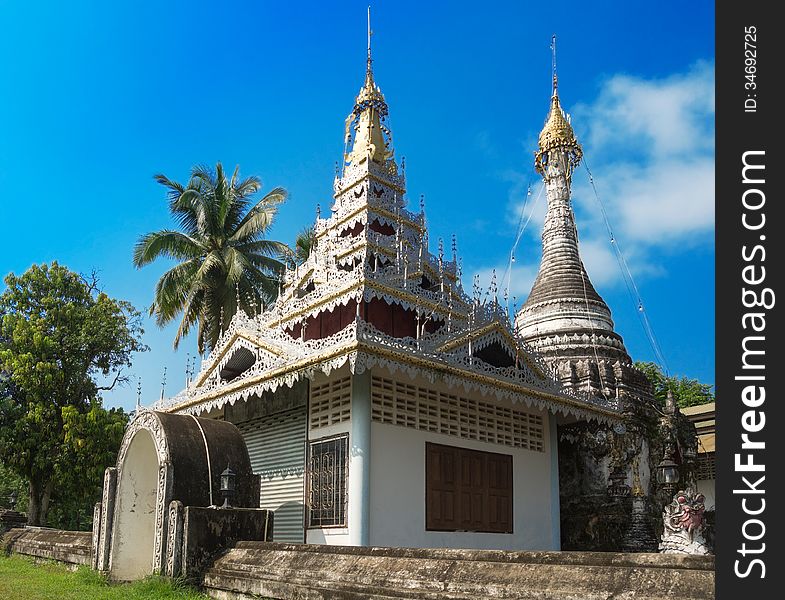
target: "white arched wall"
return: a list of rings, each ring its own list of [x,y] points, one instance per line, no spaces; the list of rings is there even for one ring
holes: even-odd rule
[[[115,512],[114,531],[112,537],[112,545],[110,573],[113,580],[127,581],[142,578],[152,573],[154,564],[155,528],[159,466],[155,443],[151,434],[147,429],[139,429],[131,440],[123,463],[118,474]]]

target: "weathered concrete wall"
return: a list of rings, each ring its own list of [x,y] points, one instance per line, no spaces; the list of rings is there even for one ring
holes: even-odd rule
[[[180,571],[171,573],[174,576],[182,576],[190,580],[198,579],[212,560],[221,552],[232,546],[240,539],[255,541],[272,541],[274,512],[261,509],[229,508],[185,507],[183,512],[182,553],[179,561]]]
[[[91,558],[92,536],[91,532],[81,532],[36,528],[25,528],[23,529],[12,529],[3,538],[3,546],[6,552],[12,552],[41,558],[54,560],[75,565],[91,565]]]
[[[525,552],[441,549],[370,548],[338,546],[313,546],[252,542],[240,542],[217,561],[204,576],[205,592],[218,599],[242,599],[260,596],[279,599],[318,600],[347,600],[404,598],[426,600],[464,600],[483,598],[526,600],[606,600],[621,598],[628,600],[714,600],[714,557],[652,554]]]

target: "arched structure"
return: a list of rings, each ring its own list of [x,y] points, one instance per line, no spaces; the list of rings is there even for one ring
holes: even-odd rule
[[[118,482],[116,498],[115,541],[112,553],[113,564],[112,575],[119,580],[135,580],[154,571],[156,537],[155,535],[159,464],[155,442],[149,430],[139,429],[134,434],[128,445],[124,463],[125,467]]]
[[[168,509],[172,501],[179,501],[184,506],[215,506],[221,504],[220,475],[229,465],[236,476],[237,494],[233,500],[235,507],[259,508],[259,480],[253,475],[245,442],[236,427],[231,423],[191,416],[145,411],[138,414],[128,427],[119,450],[116,469],[107,469],[101,514],[96,565],[99,569],[108,570],[111,578],[117,580],[134,580],[150,574],[164,572],[167,553]]]

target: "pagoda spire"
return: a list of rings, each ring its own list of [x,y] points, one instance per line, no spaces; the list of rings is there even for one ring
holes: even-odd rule
[[[392,158],[391,137],[389,130],[385,125],[386,118],[388,114],[388,106],[379,87],[375,82],[372,65],[373,61],[371,41],[373,33],[371,26],[369,5],[368,10],[367,35],[367,52],[365,81],[356,99],[354,108],[346,120],[346,128],[347,150],[345,157],[345,164],[359,164],[364,162],[368,159],[377,163],[383,163]]]
[[[527,300],[516,317],[516,328],[526,341],[540,350],[547,358],[550,354],[563,356],[574,351],[576,358],[590,358],[594,362],[600,356],[629,361],[621,339],[615,332],[610,310],[592,284],[580,257],[577,230],[571,197],[571,181],[573,172],[582,159],[583,153],[569,120],[561,106],[556,69],[555,35],[552,41],[553,84],[549,110],[539,138],[534,164],[536,170],[543,177],[548,205],[542,233],[542,257],[539,271]],[[554,340],[577,336],[590,341],[582,348],[584,344],[571,342],[573,350],[563,348]],[[594,352],[601,338],[611,345],[605,351]]]

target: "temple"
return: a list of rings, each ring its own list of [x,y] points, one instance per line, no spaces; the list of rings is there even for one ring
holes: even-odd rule
[[[555,377],[532,334],[550,322],[539,308],[549,301],[547,276],[543,276],[519,319],[518,332],[492,289],[483,302],[476,282],[470,294],[464,289],[454,242],[447,256],[441,240],[435,254],[430,251],[424,210],[408,209],[404,168],[395,160],[386,100],[375,80],[369,37],[364,83],[347,118],[344,158],[334,181],[333,201],[328,215],[317,214],[312,252],[305,262],[285,271],[275,304],[235,314],[196,377],[182,393],[158,403],[154,410],[225,420],[236,424],[245,440],[254,472],[261,476],[261,508],[275,511],[274,540],[281,541],[368,546],[444,547],[552,550],[560,549],[558,427],[587,422],[608,427],[622,422],[617,394],[596,394],[594,386],[566,385],[563,377]],[[621,339],[614,335],[608,309],[588,283],[596,315],[582,319],[582,330],[608,336],[608,349],[624,355]],[[568,175],[554,176],[548,192],[554,207],[549,221],[554,231],[574,223],[569,208]],[[576,157],[577,144],[565,154],[558,137],[542,146],[539,162],[546,173]],[[576,246],[563,248],[554,237],[553,261],[566,254],[579,264]],[[552,119],[562,117],[555,93]]]

